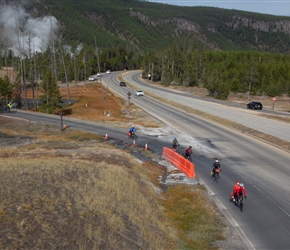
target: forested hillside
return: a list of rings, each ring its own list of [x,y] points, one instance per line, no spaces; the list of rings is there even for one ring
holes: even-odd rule
[[[209,95],[219,99],[226,99],[230,92],[235,93],[244,93],[257,95],[278,96],[285,94],[290,95],[290,55],[257,52],[241,51],[216,51],[199,49],[194,47],[194,43],[181,42],[176,43],[159,53],[151,53],[145,56],[142,65],[144,70],[143,75],[144,79],[149,72],[153,81],[160,81],[165,85],[175,85],[203,87],[207,88]]]
[[[290,17],[282,17],[239,11],[204,7],[183,7],[132,0],[64,0],[43,0],[33,1],[7,0],[0,3],[0,33],[1,55],[0,66],[7,70],[7,77],[0,78],[0,100],[16,99],[23,105],[27,89],[32,87],[33,97],[37,96],[36,91],[41,91],[44,102],[42,109],[51,112],[61,105],[56,83],[62,82],[67,84],[69,99],[69,82],[87,81],[89,76],[106,70],[143,69],[143,77],[149,77],[153,81],[159,81],[165,85],[199,86],[207,88],[210,96],[225,100],[230,92],[274,96],[290,94],[290,59],[289,55]],[[8,68],[17,73],[15,78],[8,77]]]
[[[290,17],[283,17],[240,11],[206,7],[184,7],[134,0],[67,0],[63,1],[55,0],[26,1],[14,0],[8,0],[4,2],[18,5],[22,1],[24,7],[34,18],[46,16],[53,16],[59,21],[59,34],[65,43],[75,47],[80,43],[92,46],[96,44],[101,48],[127,44],[140,51],[146,52],[151,49],[162,48],[181,38],[187,38],[201,43],[210,49],[233,50],[252,50],[279,53],[289,52]]]

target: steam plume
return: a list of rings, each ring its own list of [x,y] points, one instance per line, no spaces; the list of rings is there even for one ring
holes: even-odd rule
[[[52,33],[56,33],[58,30],[58,23],[56,18],[52,16],[47,16],[39,18],[34,18],[21,7],[19,6],[12,6],[7,5],[0,7],[0,24],[1,38],[2,42],[6,48],[10,49],[17,55],[21,54],[23,55],[28,54],[29,44],[29,37],[30,39],[30,45],[33,52],[44,52],[49,45]]]

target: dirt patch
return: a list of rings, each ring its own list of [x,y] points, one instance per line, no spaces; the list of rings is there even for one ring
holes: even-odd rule
[[[100,84],[94,83],[90,84],[85,85],[87,86],[81,84],[77,87],[73,86],[70,87],[70,100],[78,100],[78,102],[69,106],[70,109],[72,109],[72,114],[67,116],[76,118],[81,119],[104,123],[121,127],[126,127],[130,128],[131,124],[138,125],[146,127],[158,127],[164,125],[161,121],[154,117],[150,115],[132,103],[128,104],[128,100],[115,95],[115,94],[108,92],[103,88],[100,87]],[[67,87],[61,87],[60,91],[63,97],[63,98],[67,99]]]

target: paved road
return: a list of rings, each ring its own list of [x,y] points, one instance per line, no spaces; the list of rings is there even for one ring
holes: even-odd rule
[[[183,92],[159,87],[151,85],[144,81],[140,79],[140,71],[136,72],[125,74],[125,80],[129,82],[133,82],[136,87],[141,89],[146,92],[150,92],[162,97],[191,108],[203,111],[207,113],[233,121],[243,125],[254,129],[277,137],[284,140],[290,141],[290,124],[262,117],[256,115],[260,113],[263,114],[270,114],[274,111],[269,110],[255,111],[246,109],[245,107],[237,104],[228,106],[229,104],[221,101],[215,100],[208,101],[203,98],[200,98],[188,93]],[[290,112],[284,112],[283,115],[290,116]],[[282,114],[281,112],[274,112]]]
[[[224,213],[236,227],[243,230],[248,248],[259,249],[289,249],[289,245],[290,195],[290,154],[241,134],[222,127],[168,106],[158,102],[149,97],[140,98],[134,97],[130,100],[177,130],[175,135],[171,134],[167,136],[159,136],[159,140],[170,141],[177,135],[185,143],[193,144],[195,152],[194,159],[197,175],[210,189]],[[289,140],[289,124],[282,123],[274,120],[267,119],[254,115],[244,108],[228,107],[219,103],[214,105],[203,100],[196,99],[184,93],[167,90],[157,89],[140,80],[137,74],[128,73],[125,77],[126,81],[147,92],[153,91],[153,93],[188,106],[205,111],[230,120],[238,121],[246,126],[253,123],[262,125],[252,128]],[[236,179],[245,182],[248,193],[244,212],[242,213],[229,202],[229,193]],[[209,177],[209,172],[213,157],[220,157],[223,166],[222,177],[217,186]],[[280,129],[284,132],[274,130],[273,128]]]

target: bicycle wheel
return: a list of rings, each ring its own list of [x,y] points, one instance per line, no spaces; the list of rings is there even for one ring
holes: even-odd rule
[[[218,181],[218,176],[216,172],[214,175],[214,179],[217,183]]]
[[[240,211],[243,212],[243,202],[241,200],[240,204],[239,208],[240,206]]]

